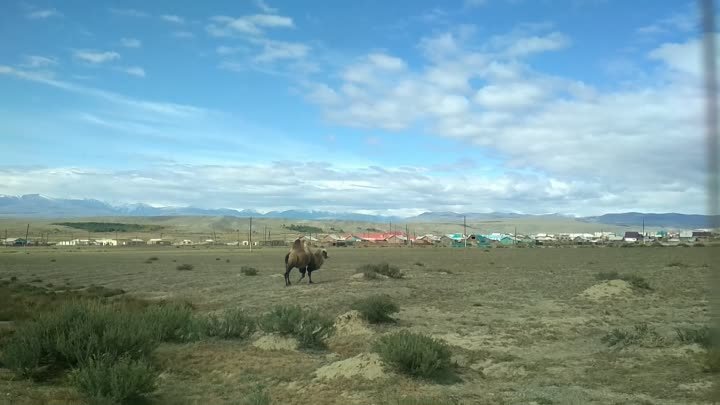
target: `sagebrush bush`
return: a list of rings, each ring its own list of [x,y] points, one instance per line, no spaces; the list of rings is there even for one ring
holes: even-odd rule
[[[192,313],[192,309],[189,305],[180,303],[165,303],[149,307],[142,316],[149,330],[153,332],[158,340],[164,342],[182,342],[195,340],[199,337],[200,329],[199,323]]]
[[[720,348],[712,347],[707,351],[706,355],[705,364],[704,368],[706,372],[716,373],[720,372]]]
[[[334,332],[334,319],[319,314],[316,310],[304,310],[298,306],[281,306],[274,307],[271,311],[260,318],[259,324],[262,330],[269,333],[276,333],[287,336],[293,336],[298,340],[300,347],[307,348],[323,348],[325,345],[324,340],[331,336]]]
[[[190,264],[183,264],[176,266],[177,271],[178,270],[185,271],[193,270],[194,269],[194,265]]]
[[[218,337],[224,339],[246,339],[255,332],[257,323],[256,319],[241,309],[226,309],[221,315],[210,314],[204,321],[203,330],[204,335],[212,337]]]
[[[331,336],[335,332],[334,323],[334,319],[322,315],[314,311],[306,311],[301,321],[297,326],[295,330],[294,335],[298,341],[300,347],[312,349],[321,349],[325,347],[325,340]]]
[[[103,305],[96,301],[79,301],[63,305],[54,311],[40,315],[36,320],[21,326],[9,340],[3,352],[3,361],[10,368],[22,376],[30,376],[34,369],[45,365],[60,369],[73,367],[99,356],[106,356],[111,359],[117,359],[121,357],[140,358],[148,356],[157,345],[158,341],[153,330],[149,328],[142,314],[131,312],[119,305]]]
[[[688,267],[687,264],[684,263],[680,261],[675,261],[671,262],[666,266],[671,267]]]
[[[262,386],[258,386],[253,389],[249,394],[244,397],[240,403],[242,405],[271,405],[271,398],[268,392]]]
[[[608,346],[621,348],[634,345],[645,347],[660,347],[666,344],[665,339],[646,323],[641,323],[633,326],[631,330],[624,330],[616,328],[611,331],[601,339],[602,342],[608,344]]]
[[[424,266],[424,263],[417,261],[419,262],[415,262],[414,265],[422,267]]]
[[[708,349],[712,346],[715,333],[707,326],[705,326],[698,328],[674,328],[678,339],[681,343],[688,344],[698,344],[707,349]]]
[[[277,333],[283,335],[293,335],[297,324],[299,324],[304,314],[302,309],[298,306],[278,305],[273,308],[270,312],[265,314],[260,318],[259,325],[264,332],[271,333]]]
[[[616,271],[612,271],[610,272],[600,272],[596,274],[596,279],[601,280],[616,280],[621,278],[620,274]]]
[[[450,368],[451,351],[445,342],[423,335],[407,331],[403,331],[383,336],[375,342],[374,348],[385,363],[390,365],[400,372],[413,376],[428,378],[434,377]]]
[[[635,275],[626,275],[621,279],[629,283],[632,287],[643,290],[653,290],[649,284],[643,277]]]
[[[358,310],[364,319],[371,323],[395,322],[395,320],[389,315],[399,312],[400,308],[388,295],[375,295],[355,301],[352,306],[352,309]]]
[[[256,268],[247,266],[242,266],[240,270],[241,272],[242,273],[247,276],[254,276],[258,274],[258,270]]]
[[[82,364],[70,374],[70,382],[77,390],[93,400],[116,404],[128,403],[154,391],[158,373],[145,359],[134,359],[127,357],[116,359],[106,356],[92,358]]]
[[[621,274],[616,271],[610,272],[601,272],[596,274],[596,278],[599,280],[622,280],[627,282],[633,287],[638,289],[647,290],[653,290],[649,284],[643,277],[636,275],[625,275]]]
[[[356,269],[356,273],[361,273],[365,274],[366,278],[378,278],[376,277],[368,276],[369,273],[374,273],[386,276],[390,278],[402,278],[403,274],[399,268],[395,266],[390,265],[387,263],[382,263],[378,264],[366,264]]]
[[[2,363],[7,367],[23,378],[31,377],[42,363],[44,356],[48,351],[48,340],[43,330],[36,324],[31,324],[23,328],[16,332],[2,350]]]

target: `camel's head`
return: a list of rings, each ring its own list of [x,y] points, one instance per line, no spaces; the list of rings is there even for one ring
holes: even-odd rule
[[[321,248],[321,253],[324,258],[327,259],[328,257],[327,250],[323,248],[322,250]]]

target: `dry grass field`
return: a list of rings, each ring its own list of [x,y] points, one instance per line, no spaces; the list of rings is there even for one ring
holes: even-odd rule
[[[375,294],[388,294],[400,307],[396,324],[369,325],[355,318],[339,322],[326,350],[298,350],[286,339],[271,339],[258,333],[246,341],[206,339],[190,343],[162,343],[153,356],[162,369],[157,390],[148,399],[149,404],[242,404],[247,394],[262,385],[275,404],[372,404],[427,403],[406,398],[438,398],[434,403],[499,404],[710,404],[715,375],[704,371],[705,348],[678,340],[675,328],[699,328],[709,323],[709,275],[717,267],[710,255],[718,248],[530,248],[480,249],[330,248],[328,262],[314,276],[315,285],[303,283],[286,288],[282,279],[284,249],[245,250],[199,247],[175,248],[0,248],[0,278],[56,290],[101,286],[125,290],[123,296],[147,300],[187,300],[200,314],[239,306],[259,315],[279,304],[297,304],[335,317],[348,312],[353,300]],[[382,364],[371,351],[378,336],[404,329],[422,333],[446,341],[452,350],[453,377],[438,381],[407,377]],[[50,383],[17,379],[8,369],[0,369],[0,404],[81,404],[84,399],[61,380]],[[386,262],[399,267],[406,276],[401,279],[364,280],[353,276],[358,265]],[[611,347],[603,338],[613,330],[632,331],[646,323],[648,334]],[[627,282],[598,280],[598,272],[642,277],[652,289],[637,288]],[[240,272],[241,265],[256,267],[260,274],[250,277]],[[192,264],[192,270],[178,271],[177,265]],[[291,276],[293,283],[300,277],[296,269]]]

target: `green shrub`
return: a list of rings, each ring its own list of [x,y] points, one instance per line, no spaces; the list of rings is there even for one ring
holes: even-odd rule
[[[427,336],[406,331],[402,331],[392,334],[383,336],[374,344],[374,349],[381,357],[383,361],[401,372],[412,376],[430,378],[435,376],[449,369],[451,353],[447,344]]]
[[[274,307],[271,311],[260,318],[259,325],[262,330],[267,333],[275,333],[288,336],[293,335],[296,327],[302,319],[304,314],[303,310],[298,306],[286,306],[280,305]]]
[[[357,300],[353,303],[352,308],[360,312],[360,313],[364,319],[371,323],[395,322],[395,320],[389,315],[399,312],[399,307],[388,295],[376,295]]]
[[[31,377],[41,365],[48,352],[48,340],[45,333],[38,324],[33,323],[23,328],[16,332],[2,350],[2,363],[8,368],[15,371],[15,373],[24,378]]]
[[[334,319],[322,315],[313,311],[306,311],[301,321],[295,328],[294,335],[298,341],[300,347],[311,349],[320,349],[325,348],[325,340],[334,334]]]
[[[648,282],[642,277],[635,275],[626,275],[620,274],[615,271],[610,272],[601,272],[596,274],[596,278],[599,280],[622,280],[628,282],[633,287],[638,289],[647,290],[652,290],[652,289]]]
[[[199,337],[200,327],[199,323],[192,314],[192,309],[188,304],[174,303],[164,303],[147,308],[143,316],[149,330],[151,330],[159,341],[166,342],[182,342],[195,340]]]
[[[720,372],[720,348],[714,347],[708,350],[706,354],[705,365],[704,369],[708,372],[715,373]]]
[[[256,319],[240,309],[227,309],[220,316],[212,314],[205,319],[203,331],[206,336],[223,338],[224,339],[245,339],[252,335],[256,329]]]
[[[688,267],[688,265],[680,261],[674,261],[672,262],[671,262],[666,266],[671,267]]]
[[[674,328],[679,341],[684,344],[698,344],[707,349],[711,347],[713,343],[714,335],[713,331],[707,326],[705,326],[698,328]]]
[[[615,280],[620,279],[620,275],[617,271],[613,271],[611,272],[600,272],[596,274],[596,279],[601,280]]]
[[[194,269],[194,265],[190,264],[182,264],[177,266],[176,265],[176,269],[182,271],[187,271],[192,270]]]
[[[419,262],[415,262],[414,265],[422,267],[424,266],[424,263],[417,261]]]
[[[630,330],[623,330],[615,328],[601,339],[602,342],[608,344],[608,346],[621,348],[634,345],[645,347],[660,347],[666,344],[665,339],[660,335],[646,323],[641,323],[635,326]]]
[[[115,359],[105,356],[92,358],[73,371],[70,376],[70,382],[82,393],[94,401],[100,401],[113,404],[128,403],[154,391],[156,379],[158,375],[157,371],[143,359],[137,360],[126,357]]]
[[[334,320],[330,318],[323,316],[313,310],[304,310],[297,306],[276,306],[268,313],[261,317],[259,324],[262,330],[268,333],[276,333],[287,336],[293,336],[298,340],[300,347],[307,348],[323,348],[325,339],[331,336],[334,332]]]
[[[247,395],[243,399],[240,404],[243,405],[271,405],[271,398],[268,392],[261,386],[257,386]]]
[[[242,273],[247,276],[254,276],[258,274],[258,270],[256,268],[247,266],[242,266],[240,270],[241,272]]]
[[[652,290],[652,289],[648,282],[642,277],[635,275],[627,275],[622,277],[622,280],[626,281],[633,287],[637,289],[646,290]]]
[[[366,278],[378,278],[373,276],[368,277],[368,273],[374,273],[386,276],[390,278],[394,278],[398,279],[403,277],[403,274],[398,267],[389,265],[388,263],[382,263],[378,264],[367,264],[360,267],[356,269],[356,273],[361,273],[365,274]]]
[[[20,327],[10,339],[4,351],[3,362],[20,375],[29,376],[40,366],[49,366],[59,369],[73,367],[99,356],[106,356],[113,360],[122,357],[141,358],[147,356],[154,350],[158,342],[155,335],[140,314],[131,312],[119,305],[103,305],[95,301],[80,301],[63,305],[57,310],[40,315],[37,319]]]

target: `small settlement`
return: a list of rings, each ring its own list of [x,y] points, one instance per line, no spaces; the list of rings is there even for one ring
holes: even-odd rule
[[[211,239],[196,240],[188,239],[152,238],[147,240],[138,238],[118,239],[105,238],[91,239],[74,239],[51,242],[41,239],[8,238],[0,240],[4,246],[35,246],[39,245],[70,246],[109,246],[113,247],[132,246],[181,246],[214,245],[248,247],[252,246],[263,247],[286,246],[296,238],[308,241],[311,245],[342,247],[396,246],[429,247],[478,247],[482,248],[520,246],[552,246],[585,245],[618,246],[631,244],[660,244],[666,246],[701,243],[720,237],[720,235],[707,229],[683,231],[666,231],[646,232],[628,231],[621,234],[610,232],[578,233],[540,233],[528,235],[498,232],[470,234],[459,233],[438,235],[430,234],[410,236],[401,231],[348,234],[303,234],[287,235],[291,239],[285,240],[237,241],[227,242]]]

